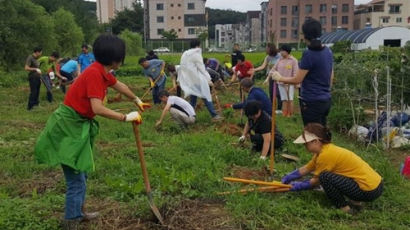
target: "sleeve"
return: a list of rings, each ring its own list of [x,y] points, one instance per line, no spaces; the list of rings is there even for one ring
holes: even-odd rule
[[[248,69],[250,69],[254,68],[253,64],[252,63],[248,61],[247,64]]]
[[[246,103],[246,101],[242,102],[244,103],[237,103],[232,105],[232,108],[235,109],[240,109],[244,108],[244,107]]]
[[[82,54],[80,54],[78,58],[78,64],[82,65],[83,61],[83,59],[84,55]]]
[[[310,70],[312,68],[312,64],[311,59],[309,53],[309,51],[305,51],[303,54],[300,64],[300,69],[306,70]]]
[[[105,95],[104,88],[104,81],[102,76],[101,76],[97,73],[91,73],[90,75],[86,76],[86,92],[87,98],[97,98],[103,100]]]
[[[335,163],[334,159],[330,159],[327,157],[321,157],[316,160],[316,166],[313,173],[315,176],[319,176],[321,172],[327,171],[332,172]]]
[[[208,72],[206,71],[205,66],[203,63],[203,57],[202,59],[201,55],[195,55],[195,56],[194,60],[193,60],[199,72],[203,74],[205,76],[207,81],[211,81],[211,78]]]
[[[114,75],[113,73],[109,72],[107,75],[108,82],[108,86],[112,86],[116,84],[118,80],[117,79]]]
[[[315,163],[316,159],[316,157],[315,157],[309,161],[305,166],[309,171],[314,171],[316,167]]]
[[[28,56],[25,62],[25,66],[26,65],[30,67],[31,67],[31,56]]]

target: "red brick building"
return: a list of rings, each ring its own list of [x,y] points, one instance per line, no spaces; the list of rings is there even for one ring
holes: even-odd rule
[[[352,30],[353,28],[354,14],[354,0],[270,0],[268,8],[267,37],[268,41],[274,40],[280,43],[296,43],[303,37],[301,28],[305,20],[309,18],[313,18],[321,22],[323,29],[322,33],[336,31],[337,29]]]

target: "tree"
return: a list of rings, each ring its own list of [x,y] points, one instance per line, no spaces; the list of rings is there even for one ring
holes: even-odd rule
[[[136,2],[133,4],[133,8],[132,10],[128,9],[123,10],[123,11],[117,13],[116,18],[112,19],[110,23],[112,28],[112,32],[115,34],[120,34],[123,30],[127,29],[133,32],[137,32],[142,34],[144,32],[143,15],[144,14],[143,9],[140,2]]]
[[[84,40],[84,36],[82,31],[80,27],[76,23],[74,19],[74,15],[68,11],[67,11],[62,8],[60,8],[52,14],[54,19],[55,27],[54,29],[55,33],[55,37],[57,38],[59,51],[60,51],[62,55],[66,55],[75,56],[80,49],[81,45]]]
[[[163,36],[161,37],[169,41],[173,41],[177,39],[178,37],[177,33],[174,29],[170,29],[172,30],[162,32],[161,36]]]
[[[126,44],[126,51],[127,55],[141,55],[143,54],[142,41],[142,36],[138,33],[136,33],[132,32],[127,29],[124,29],[119,36],[122,40],[123,39]]]
[[[215,36],[215,25],[218,24],[237,24],[242,23],[246,21],[246,13],[238,12],[239,11],[227,10],[215,9],[205,8],[208,12],[208,20],[209,38],[214,40]]]
[[[21,69],[24,64],[25,59],[32,51],[35,46],[39,46],[43,47],[43,53],[47,54],[55,48],[56,42],[54,35],[54,25],[52,19],[41,6],[36,5],[29,0],[8,0],[6,1],[0,1],[0,66],[4,68],[8,71],[17,67]]]

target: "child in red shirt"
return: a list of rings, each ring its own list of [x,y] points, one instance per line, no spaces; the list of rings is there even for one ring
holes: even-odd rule
[[[238,56],[237,64],[234,68],[233,75],[231,81],[232,82],[236,81],[237,78],[239,78],[239,81],[244,78],[247,77],[251,77],[249,78],[253,79],[254,73],[254,69],[253,64],[249,61],[245,61],[245,56],[241,54],[241,55]]]
[[[63,229],[77,229],[81,220],[96,218],[99,213],[84,213],[83,208],[85,200],[87,173],[94,170],[93,154],[94,140],[98,132],[98,122],[93,118],[97,115],[114,120],[142,123],[142,119],[139,113],[135,111],[125,115],[114,111],[104,106],[103,102],[109,87],[133,100],[142,111],[151,105],[143,103],[124,83],[117,80],[109,71],[119,69],[125,58],[125,42],[114,35],[102,34],[94,42],[93,49],[96,61],[87,68],[74,82],[66,94],[64,102],[50,117],[35,146],[35,157],[41,163],[45,163],[51,166],[62,165],[67,187],[65,205],[65,215],[63,223]]]

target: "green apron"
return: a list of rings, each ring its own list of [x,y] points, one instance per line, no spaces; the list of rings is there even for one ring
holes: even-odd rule
[[[53,166],[63,164],[81,172],[89,172],[95,170],[93,155],[94,141],[99,129],[98,121],[88,119],[81,116],[74,110],[72,108],[62,104],[51,116],[47,122],[45,129],[43,130],[38,139],[35,148],[35,157],[38,162]]]

